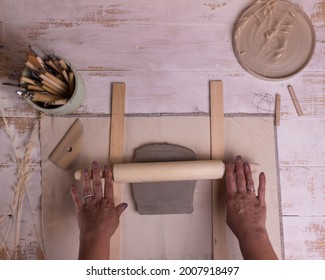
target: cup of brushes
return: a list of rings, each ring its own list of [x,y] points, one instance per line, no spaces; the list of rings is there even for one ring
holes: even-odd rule
[[[71,113],[77,109],[81,104],[85,93],[85,89],[83,79],[74,67],[66,60],[53,54],[47,55],[29,46],[29,50],[26,56],[27,60],[25,64],[26,67],[23,72],[19,84],[20,90],[17,90],[16,93],[26,99],[29,104],[35,109],[51,115],[63,115]],[[9,85],[14,85],[12,84],[6,83]]]

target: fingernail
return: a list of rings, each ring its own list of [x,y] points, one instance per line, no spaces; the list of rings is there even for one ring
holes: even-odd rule
[[[265,174],[266,173],[262,172],[261,171],[260,176],[265,178]]]
[[[247,171],[249,171],[249,165],[246,161],[244,164],[244,169]]]
[[[242,158],[239,154],[236,159],[237,162],[241,163],[242,162]]]
[[[89,176],[89,172],[88,169],[86,169],[83,171],[83,175],[87,177]]]
[[[127,203],[123,203],[121,206],[124,211],[128,206],[128,204]]]
[[[231,168],[232,167],[232,163],[227,162],[226,165],[227,168]]]
[[[99,165],[97,161],[93,161],[93,168],[96,169],[100,166]]]
[[[104,172],[107,173],[110,171],[109,167],[110,166],[106,165],[104,167]]]

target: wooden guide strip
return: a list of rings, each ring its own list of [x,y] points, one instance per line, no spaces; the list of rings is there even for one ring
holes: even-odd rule
[[[224,158],[225,150],[225,138],[224,123],[223,90],[223,85],[222,81],[210,81],[210,132],[211,154],[211,159],[218,159],[222,160]],[[226,259],[226,207],[225,203],[226,193],[224,182],[224,180],[212,180],[212,211],[213,239],[213,259]]]
[[[280,125],[281,112],[280,108],[281,110],[281,96],[280,94],[276,94],[275,103],[275,125],[278,126]]]
[[[302,116],[303,114],[303,112],[300,106],[299,102],[297,98],[294,90],[292,86],[290,84],[288,87],[289,92],[295,108],[297,112],[298,116]]]
[[[109,156],[109,161],[111,165],[123,162],[124,142],[124,126],[125,104],[125,83],[113,83],[112,86],[111,111],[110,133]],[[116,260],[120,259],[120,228],[119,226],[111,239],[110,246],[110,259]],[[121,188],[120,184],[113,183],[114,193],[114,197],[115,205],[121,204]]]

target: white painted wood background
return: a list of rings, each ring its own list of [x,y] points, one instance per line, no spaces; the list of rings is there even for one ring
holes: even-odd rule
[[[232,51],[232,30],[239,14],[252,1],[248,0],[140,0],[136,1],[126,0],[0,0],[0,82],[9,81],[8,77],[23,66],[28,45],[36,46],[46,52],[51,51],[66,58],[77,67],[85,81],[87,94],[77,114],[108,114],[110,106],[110,84],[114,81],[124,81],[127,87],[126,113],[209,113],[208,81],[218,79],[224,81],[225,113],[258,113],[257,108],[253,104],[258,96],[268,94],[272,97],[277,93],[282,94],[281,125],[278,129],[279,159],[285,253],[285,259],[325,259],[325,68],[325,3],[321,0],[294,0],[310,17],[315,27],[317,39],[315,53],[309,65],[297,76],[283,82],[265,82],[252,77],[241,68]],[[9,208],[13,201],[19,163],[24,156],[24,147],[28,143],[32,129],[38,118],[37,113],[23,100],[14,95],[15,88],[0,85],[0,141],[1,145],[0,160],[0,235],[2,239],[9,224],[11,233],[5,242],[5,249],[0,250],[0,258],[38,259],[43,257],[38,235],[41,215],[40,198],[41,167],[39,145],[32,148],[32,160],[28,165],[31,176],[27,182],[19,214]],[[305,115],[298,118],[286,88],[289,84],[294,87]],[[272,113],[275,105],[271,103],[265,103],[263,108]]]

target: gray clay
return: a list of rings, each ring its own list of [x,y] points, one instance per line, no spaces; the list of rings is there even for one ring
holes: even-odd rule
[[[181,181],[179,182],[140,183],[133,183],[132,186],[134,197],[137,207],[139,213],[145,215],[170,214],[190,214],[193,210],[193,198],[196,181]],[[167,144],[151,144],[140,147],[136,150],[133,162],[153,162],[176,161],[190,161],[196,159],[195,153],[191,150],[182,146]]]

